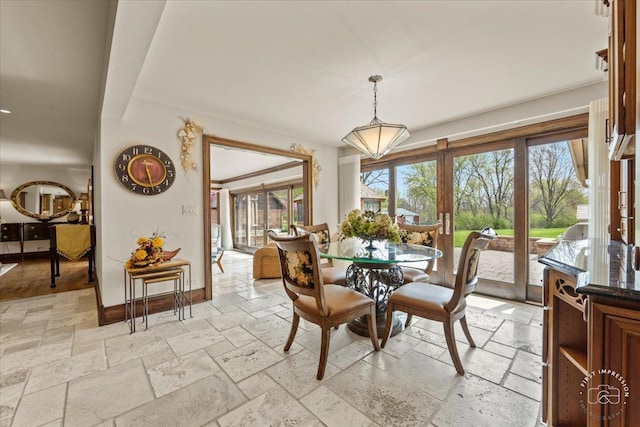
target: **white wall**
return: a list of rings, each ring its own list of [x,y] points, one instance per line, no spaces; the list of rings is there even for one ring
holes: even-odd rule
[[[202,204],[202,149],[199,142],[193,150],[192,155],[200,170],[184,172],[179,161],[180,144],[175,134],[184,125],[180,117],[189,117],[203,126],[208,133],[227,138],[288,150],[292,143],[301,143],[307,147],[316,150],[316,156],[322,168],[319,187],[314,188],[314,222],[336,223],[338,218],[337,201],[337,148],[315,145],[258,129],[240,125],[192,112],[133,98],[127,108],[127,112],[123,120],[102,118],[99,142],[97,146],[100,166],[94,167],[96,202],[100,210],[96,223],[98,230],[98,277],[101,287],[103,304],[110,307],[124,302],[123,263],[135,247],[135,242],[140,235],[148,235],[157,230],[166,233],[165,247],[169,249],[182,248],[179,257],[191,260],[195,288],[203,288],[204,270],[203,212],[208,212]],[[177,174],[173,187],[161,194],[153,196],[143,196],[129,192],[116,180],[113,166],[115,158],[123,149],[136,144],[152,145],[162,150],[173,159]],[[197,206],[197,215],[182,216],[182,205]]]
[[[70,188],[75,194],[76,198],[80,196],[80,193],[87,191],[87,183],[90,176],[90,167],[84,168],[74,168],[50,167],[39,165],[19,165],[3,164],[0,173],[0,186],[4,191],[7,197],[10,198],[12,192],[18,187],[26,182],[42,180],[56,182],[64,185]],[[0,204],[0,213],[2,220],[9,223],[14,222],[36,222],[36,219],[23,215],[13,208],[10,201],[2,201]],[[55,222],[66,222],[66,216],[52,221]]]

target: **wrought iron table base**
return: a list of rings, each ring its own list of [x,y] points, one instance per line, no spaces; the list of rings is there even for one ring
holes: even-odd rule
[[[376,322],[378,337],[381,339],[385,329],[387,302],[389,297],[393,291],[403,284],[403,274],[401,268],[394,263],[387,264],[361,263],[354,262],[347,268],[346,277],[347,286],[369,297],[374,300],[377,314]],[[369,337],[368,325],[366,316],[355,319],[348,323],[348,329],[359,335]],[[402,323],[395,314],[391,335],[391,337],[402,331]]]

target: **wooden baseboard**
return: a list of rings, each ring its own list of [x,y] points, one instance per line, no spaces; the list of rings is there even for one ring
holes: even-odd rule
[[[102,304],[100,284],[97,275],[94,270],[94,289],[96,294],[96,298],[97,310],[99,326],[104,326],[104,308]]]
[[[105,307],[99,302],[99,326],[120,322],[125,320],[125,304],[120,304],[115,306]],[[158,298],[149,299],[149,313],[151,314],[171,310],[173,309],[173,294],[156,297]],[[201,288],[192,291],[193,304],[205,301],[205,289]],[[140,302],[136,304],[136,317],[142,316],[142,303]]]

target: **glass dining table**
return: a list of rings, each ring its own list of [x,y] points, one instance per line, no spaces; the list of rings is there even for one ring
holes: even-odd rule
[[[403,284],[404,279],[401,266],[415,264],[419,269],[423,263],[442,257],[442,252],[437,249],[420,245],[374,241],[372,248],[367,248],[360,239],[350,238],[340,241],[322,245],[318,245],[320,257],[330,259],[348,261],[352,263],[347,267],[346,276],[346,285],[373,299],[376,306],[378,335],[381,339],[385,326],[387,302],[392,292]],[[353,332],[362,336],[369,336],[366,318],[362,317],[348,323],[348,328]],[[391,336],[401,332],[402,324],[395,314]]]

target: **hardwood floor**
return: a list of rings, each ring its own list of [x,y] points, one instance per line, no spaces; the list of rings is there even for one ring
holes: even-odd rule
[[[61,257],[60,262],[60,276],[56,278],[56,288],[50,288],[50,262],[48,257],[26,259],[22,261],[13,261],[19,264],[0,277],[0,301],[17,299],[82,289],[92,288],[94,284],[89,282],[87,273],[88,267],[88,261],[84,259],[74,262],[65,259]]]

